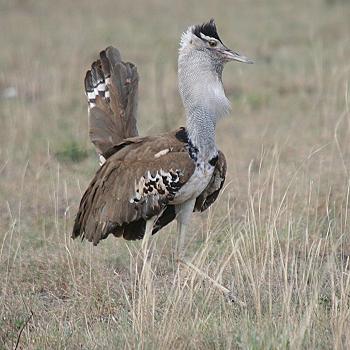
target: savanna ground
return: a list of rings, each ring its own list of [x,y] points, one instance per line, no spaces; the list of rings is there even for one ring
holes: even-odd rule
[[[349,211],[350,179],[350,104],[349,100],[350,56],[350,2],[340,0],[202,1],[68,1],[0,0],[0,272],[0,349],[85,349],[169,349],[241,348],[246,349],[350,348],[350,220]],[[182,266],[178,271],[174,256],[176,233],[173,224],[153,237],[154,248],[151,281],[140,280],[140,242],[129,242],[108,238],[97,247],[69,239],[72,223],[81,195],[98,166],[96,156],[87,134],[87,108],[82,84],[84,73],[100,49],[112,44],[121,49],[123,56],[138,66],[140,77],[139,131],[144,135],[168,130],[184,123],[183,111],[177,91],[176,63],[179,35],[189,24],[202,22],[214,16],[223,41],[229,46],[255,59],[256,65],[231,64],[224,69],[225,88],[233,106],[231,116],[219,123],[217,140],[228,161],[228,176],[223,194],[210,210],[194,217],[188,238],[186,254],[199,267],[227,288],[232,289],[245,305],[229,302],[211,283]]]

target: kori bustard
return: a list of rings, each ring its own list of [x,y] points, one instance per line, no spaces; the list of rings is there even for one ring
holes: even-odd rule
[[[225,62],[234,61],[252,63],[247,58],[231,50],[224,45],[217,32],[214,19],[205,24],[191,26],[182,34],[178,59],[178,77],[179,89],[186,115],[186,127],[160,135],[142,137],[138,135],[136,120],[138,77],[137,68],[131,63],[122,61],[118,50],[110,46],[100,53],[100,57],[86,74],[85,85],[89,111],[89,132],[91,140],[100,156],[101,166],[82,197],[71,237],[82,237],[96,245],[110,234],[130,240],[143,239],[146,245],[150,236],[175,219],[177,223],[178,231],[177,258],[183,259],[184,240],[192,212],[206,210],[216,199],[224,183],[226,171],[226,161],[224,155],[217,148],[215,140],[215,129],[217,121],[229,111],[231,105],[225,95],[222,80],[222,73]]]

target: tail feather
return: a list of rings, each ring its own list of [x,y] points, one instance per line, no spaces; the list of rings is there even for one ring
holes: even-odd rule
[[[107,49],[100,52],[100,59],[93,63],[90,70],[86,73],[85,82],[85,91],[88,99],[89,111],[89,132],[90,138],[100,155],[106,152],[115,145],[130,137],[138,136],[136,121],[138,78],[137,67],[128,62],[123,62],[119,52],[116,48],[108,47]]]
[[[100,58],[102,70],[105,78],[105,82],[107,86],[110,84],[110,78],[111,74],[110,69],[110,65],[109,61],[107,57],[106,50],[104,50],[100,52]]]

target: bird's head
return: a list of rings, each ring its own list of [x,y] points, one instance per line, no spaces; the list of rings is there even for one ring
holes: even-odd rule
[[[225,46],[218,35],[214,19],[212,19],[208,22],[201,25],[194,25],[189,27],[182,35],[180,45],[180,55],[186,55],[192,52],[199,52],[205,56],[216,64],[220,64],[222,65],[230,61],[236,61],[244,63],[253,63],[250,59],[232,50]]]

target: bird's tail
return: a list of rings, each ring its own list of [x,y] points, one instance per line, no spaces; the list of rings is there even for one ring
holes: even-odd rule
[[[89,135],[92,142],[95,146],[100,156],[107,152],[112,147],[127,138],[131,137],[138,136],[136,120],[138,81],[138,75],[136,66],[131,63],[122,61],[119,51],[113,47],[109,47],[100,52],[100,58],[92,64],[91,69],[87,71],[85,79],[85,91],[88,99],[89,113]]]

